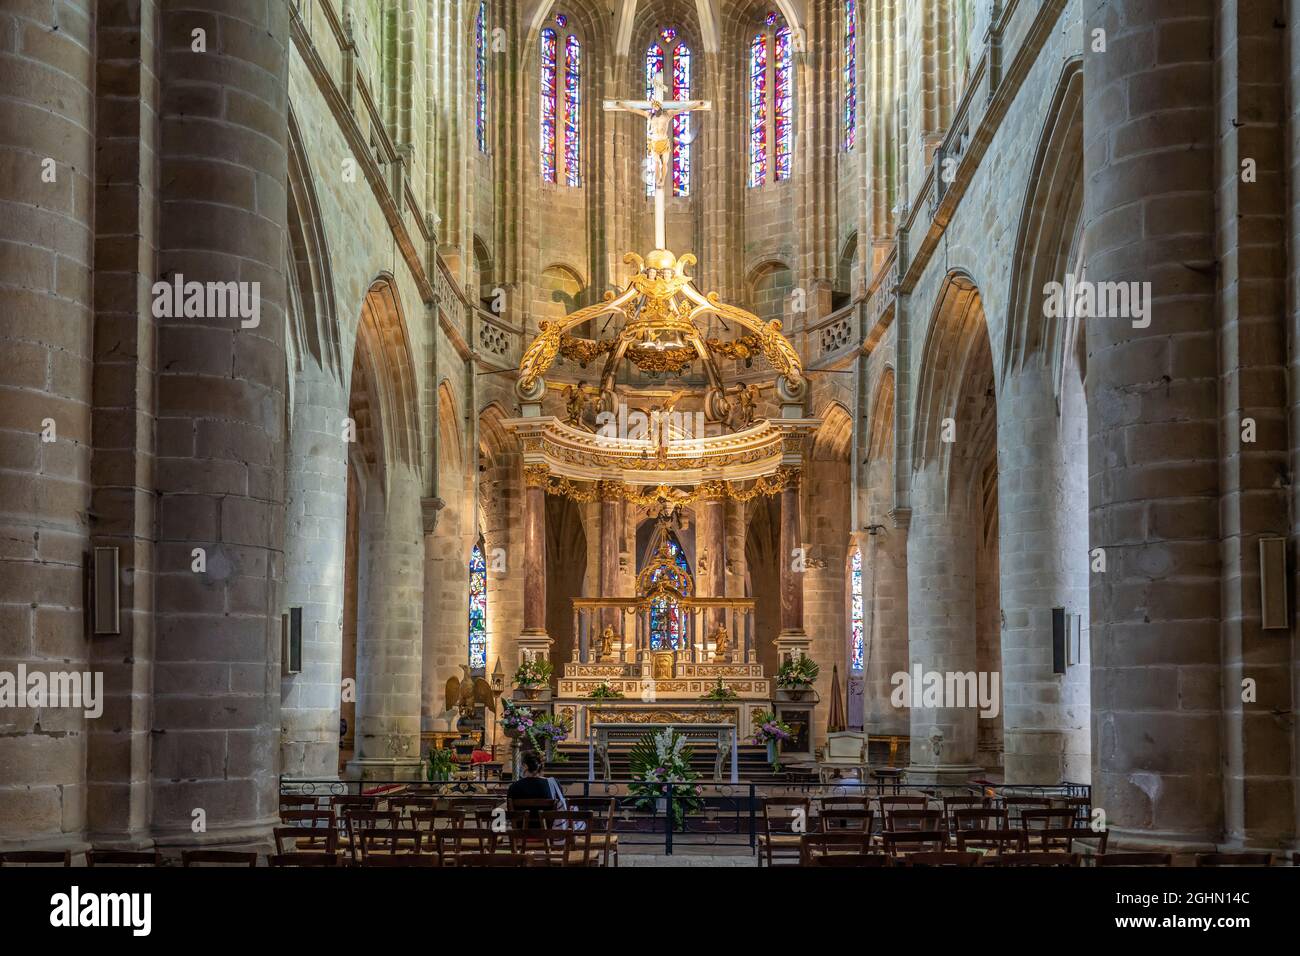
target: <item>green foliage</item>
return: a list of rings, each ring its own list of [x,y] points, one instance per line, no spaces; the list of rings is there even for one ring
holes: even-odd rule
[[[646,734],[635,743],[629,752],[629,763],[633,780],[628,786],[629,793],[636,798],[636,806],[646,809],[654,807],[659,799],[667,799],[671,790],[671,825],[680,828],[687,812],[700,809],[703,805],[698,788],[694,782],[699,776],[690,767],[692,750],[685,745],[685,738],[668,728],[658,734]]]
[[[590,699],[604,700],[609,699],[623,699],[625,696],[622,692],[614,689],[607,682],[603,682],[594,689],[586,696]]]
[[[455,769],[452,750],[448,749],[429,749],[426,773],[428,781],[448,780]]]
[[[528,688],[549,685],[553,672],[553,667],[549,660],[543,659],[522,662],[513,677],[513,682],[516,686]]]
[[[738,699],[737,693],[729,687],[724,684],[721,678],[718,678],[716,685],[703,695],[701,699],[715,701],[732,701]]]
[[[812,658],[801,656],[784,661],[778,670],[776,677],[777,687],[791,689],[803,689],[813,684],[819,676],[820,670],[819,666]]]

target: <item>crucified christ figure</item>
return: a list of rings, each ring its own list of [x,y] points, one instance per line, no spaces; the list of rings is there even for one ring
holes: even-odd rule
[[[646,117],[649,121],[648,138],[654,164],[656,195],[662,195],[667,180],[671,150],[671,122],[676,115],[694,110],[711,110],[711,101],[698,100],[668,101],[668,93],[662,77],[657,77],[653,80],[651,97],[645,101],[622,100],[604,100],[603,105],[604,111],[625,111]]]

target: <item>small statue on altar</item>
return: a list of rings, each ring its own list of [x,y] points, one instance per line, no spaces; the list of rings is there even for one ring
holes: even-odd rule
[[[587,429],[584,418],[588,404],[588,398],[581,384],[571,384],[565,390],[566,423],[574,427]]]
[[[711,637],[714,644],[712,661],[716,663],[727,661],[730,648],[730,639],[725,623],[720,622]]]
[[[706,547],[700,557],[697,566],[698,573],[703,574],[707,572],[709,567],[709,549]]]
[[[751,426],[755,422],[757,401],[759,397],[759,389],[757,385],[749,384],[740,388],[730,412],[728,424],[733,431],[740,431]]]
[[[599,658],[600,662],[607,662],[613,655],[613,647],[618,637],[612,625],[606,625],[600,637]]]

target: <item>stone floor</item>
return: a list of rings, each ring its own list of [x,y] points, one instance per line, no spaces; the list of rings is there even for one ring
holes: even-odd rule
[[[747,846],[730,847],[706,845],[702,846],[676,845],[672,855],[665,854],[662,848],[644,846],[621,848],[619,866],[688,867],[720,867],[757,866],[757,859]]]

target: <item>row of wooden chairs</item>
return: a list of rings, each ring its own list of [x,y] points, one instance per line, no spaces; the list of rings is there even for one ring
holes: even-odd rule
[[[90,849],[85,852],[86,865],[92,867],[156,867],[165,863],[159,850],[139,851],[105,850]],[[259,854],[253,852],[223,850],[191,849],[181,851],[181,862],[183,867],[192,867],[212,865],[243,867],[256,867]],[[73,859],[72,850],[52,851],[29,850],[0,853],[0,866],[54,866],[71,867]]]

